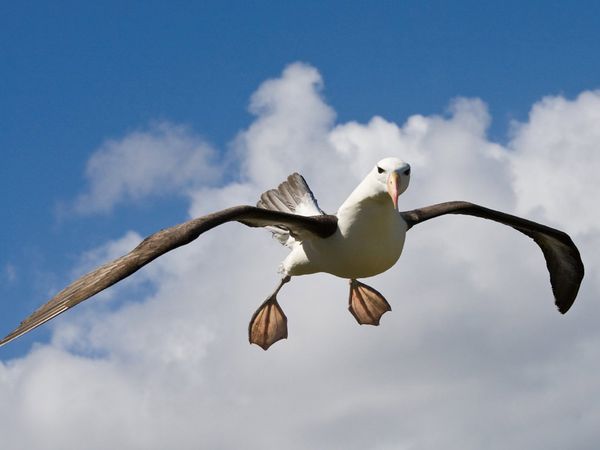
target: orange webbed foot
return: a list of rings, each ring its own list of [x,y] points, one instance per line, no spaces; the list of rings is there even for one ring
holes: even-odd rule
[[[391,311],[391,307],[384,297],[376,290],[356,280],[352,279],[350,282],[349,310],[360,325],[365,324],[378,326],[382,315],[387,311]]]
[[[252,317],[249,326],[249,342],[258,345],[266,351],[272,344],[280,340],[287,338],[288,334],[287,329],[287,318],[277,301],[276,297],[272,296],[267,299],[257,310]]]

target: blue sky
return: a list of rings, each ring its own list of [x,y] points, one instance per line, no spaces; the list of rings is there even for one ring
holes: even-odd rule
[[[164,122],[188,127],[183,140],[203,143],[215,150],[220,161],[236,147],[235,138],[258,125],[261,113],[248,113],[249,100],[265,80],[280,77],[284,68],[297,60],[317,69],[324,83],[320,98],[335,112],[334,124],[367,123],[374,115],[401,126],[412,115],[454,117],[448,105],[457,97],[482,99],[492,119],[484,141],[517,151],[520,144],[511,145],[513,121],[527,122],[532,105],[549,95],[572,101],[582,92],[599,89],[600,2],[506,1],[292,2],[144,2],[13,2],[0,5],[0,190],[4,207],[0,227],[0,329],[7,332],[77,273],[82,253],[118,239],[130,229],[142,236],[186,219],[195,204],[188,192],[141,196],[137,201],[116,203],[109,211],[80,214],[72,206],[91,183],[84,173],[91,157],[109,144]],[[48,342],[52,332],[46,326],[1,349],[0,360],[26,356],[35,342]],[[250,176],[241,169],[219,174],[205,189],[215,188]],[[147,292],[142,289],[133,298],[142,301]]]

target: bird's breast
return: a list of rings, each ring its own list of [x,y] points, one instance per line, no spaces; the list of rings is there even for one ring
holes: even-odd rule
[[[379,274],[387,270],[395,264],[401,254],[407,227],[406,223],[395,209],[375,203],[374,205],[361,205],[353,210],[339,210],[338,215],[338,231],[329,238],[302,242],[302,248],[298,250],[302,257],[297,254],[295,258],[298,262],[304,262],[296,267],[289,267],[290,275],[319,272],[326,272],[344,278],[364,278]]]

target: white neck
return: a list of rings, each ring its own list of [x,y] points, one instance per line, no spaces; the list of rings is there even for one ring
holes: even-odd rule
[[[393,209],[393,204],[387,192],[381,190],[380,186],[378,186],[378,182],[368,175],[352,192],[339,208],[338,212],[348,209],[361,209],[361,205],[366,202],[369,203],[373,202],[380,203],[386,206],[389,202],[389,207]]]

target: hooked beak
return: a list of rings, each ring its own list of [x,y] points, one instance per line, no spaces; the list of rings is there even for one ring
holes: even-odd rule
[[[387,182],[387,189],[388,193],[393,201],[394,209],[398,209],[398,200],[400,188],[400,178],[397,172],[393,171],[389,176]]]

